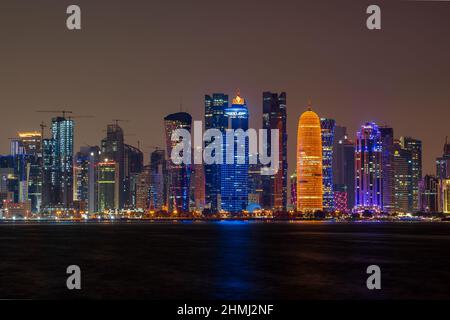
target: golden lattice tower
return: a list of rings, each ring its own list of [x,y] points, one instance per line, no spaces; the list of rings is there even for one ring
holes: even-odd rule
[[[297,149],[297,210],[304,213],[309,212],[314,212],[318,210],[323,210],[323,198],[322,153],[321,127],[320,118],[316,113],[312,111],[310,105],[308,110],[300,116],[298,124]]]

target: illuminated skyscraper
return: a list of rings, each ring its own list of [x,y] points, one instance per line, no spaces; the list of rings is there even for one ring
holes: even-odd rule
[[[309,108],[300,116],[298,124],[297,147],[297,210],[305,213],[319,211],[323,210],[323,190],[322,151],[321,124],[318,115]]]
[[[55,197],[53,205],[66,209],[72,206],[73,196],[73,165],[74,131],[74,121],[63,117],[57,117],[52,119],[52,127],[51,125],[52,138],[54,141],[54,147],[53,152],[54,164],[53,176]]]
[[[348,211],[354,208],[355,202],[355,149],[354,142],[348,139],[346,127],[336,126],[335,129],[335,136],[333,148],[333,172],[334,192],[339,194],[334,197],[340,202],[339,208],[334,209],[341,211]],[[343,203],[345,200],[345,206]]]
[[[295,171],[290,177],[290,190],[291,198],[290,200],[291,208],[297,209],[297,175]]]
[[[97,167],[98,199],[98,212],[110,211],[114,211],[119,209],[119,185],[120,187],[119,178],[118,163],[113,160],[106,159],[102,162],[98,163]]]
[[[169,158],[167,166],[168,176],[168,201],[169,211],[180,213],[189,211],[191,169],[191,165],[183,164],[174,164],[172,160],[170,159],[173,147],[179,143],[171,140],[172,133],[177,129],[183,129],[191,131],[192,118],[190,114],[183,112],[178,113],[170,114],[164,118],[166,142],[167,153]]]
[[[400,140],[402,148],[409,151],[411,154],[411,182],[410,180],[411,187],[412,197],[409,202],[409,212],[415,212],[419,210],[419,184],[422,179],[422,141],[409,137],[401,137]]]
[[[150,158],[151,181],[150,190],[150,209],[157,210],[164,210],[167,206],[167,188],[168,176],[166,166],[165,151],[161,149],[157,149],[151,153]]]
[[[430,213],[434,213],[439,212],[439,180],[437,177],[430,175],[425,175],[422,180],[420,184],[419,191],[419,206],[421,212]]]
[[[220,93],[216,93],[211,96],[209,95],[205,95],[205,130],[214,129],[220,130],[223,134],[228,126],[228,119],[224,112],[228,107],[228,95]],[[218,211],[220,206],[221,172],[221,164],[204,164],[205,188],[205,204],[213,213]],[[205,146],[212,142],[205,142]]]
[[[444,214],[450,214],[450,179],[443,179],[442,181],[441,179],[442,201],[443,205],[442,210]]]
[[[395,181],[394,158],[394,132],[393,128],[387,126],[383,126],[379,128],[381,134],[382,146],[382,207],[383,211],[388,213],[392,213],[396,211],[394,198],[395,194]],[[398,155],[397,160],[401,161]]]
[[[119,197],[118,201],[119,205],[119,208],[124,208],[126,201],[126,192],[129,188],[126,186],[125,173],[125,155],[124,134],[123,129],[119,126],[117,121],[113,124],[109,124],[107,127],[107,135],[101,142],[101,149],[102,157],[116,162],[118,166],[119,185]]]
[[[447,142],[447,137],[446,139],[443,151],[443,156],[436,159],[436,176],[440,179],[449,179],[450,177],[450,143]]]
[[[100,148],[97,146],[90,146],[88,147],[81,147],[79,152],[76,154],[74,164],[74,201],[79,202],[79,207],[85,209],[90,213],[94,213],[98,211],[97,168],[97,164],[100,160]]]
[[[151,166],[145,166],[141,172],[137,174],[136,183],[136,202],[135,206],[137,209],[141,209],[145,211],[150,209],[150,201],[151,179]]]
[[[273,175],[262,175],[262,208],[278,211],[286,211],[287,205],[287,130],[286,119],[287,115],[286,102],[286,92],[280,94],[269,92],[263,92],[263,129],[268,130],[268,134],[267,147],[269,151],[272,150],[272,146],[270,130],[278,130],[279,133],[278,144],[279,171]]]
[[[225,140],[226,149],[234,144],[233,164],[223,163],[221,171],[221,209],[227,212],[234,213],[241,212],[247,208],[248,200],[248,181],[249,159],[249,142],[247,137],[244,141],[240,141],[234,136],[232,141]],[[249,115],[245,100],[238,95],[234,99],[231,107],[226,109],[225,113],[228,119],[228,129],[237,129],[248,130],[248,121]],[[243,154],[237,150],[244,150]],[[226,152],[224,152],[224,160],[226,157]]]
[[[124,144],[124,177],[123,190],[124,208],[134,208],[136,205],[136,190],[137,178],[139,174],[143,171],[143,153],[137,148],[127,144]]]
[[[194,164],[190,167],[192,168],[191,183],[191,206],[193,210],[203,210],[205,207],[205,183],[204,168],[203,164]]]
[[[323,207],[325,211],[331,212],[334,210],[333,177],[333,150],[334,140],[335,120],[333,119],[322,118],[321,121],[322,152],[322,158],[323,162],[322,166],[323,174]]]
[[[356,177],[355,184],[355,211],[360,212],[368,211],[373,212],[380,212],[382,209],[382,144],[381,133],[378,126],[374,123],[366,123],[357,134],[355,150],[355,173]]]
[[[42,183],[42,207],[48,209],[52,207],[55,202],[56,197],[55,192],[56,189],[55,184],[56,183],[55,178],[54,172],[55,168],[54,162],[55,162],[54,154],[55,142],[53,139],[42,139],[43,157],[43,161],[42,176],[43,174]]]
[[[394,156],[393,161],[394,183],[394,190],[392,198],[392,204],[394,208],[394,212],[399,213],[410,213],[412,209],[412,201],[413,197],[412,190],[412,155],[411,151],[403,148],[398,140],[394,144]]]
[[[26,170],[22,176],[23,180],[23,187],[26,188],[27,200],[31,200],[31,210],[35,212],[39,211],[41,207],[42,197],[42,137],[40,132],[34,131],[28,132],[18,132],[18,138],[12,139],[11,142],[11,155],[16,156],[22,155],[26,161]]]

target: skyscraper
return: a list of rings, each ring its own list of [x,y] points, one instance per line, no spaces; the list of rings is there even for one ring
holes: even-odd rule
[[[382,209],[382,144],[381,133],[378,126],[373,123],[367,123],[361,127],[361,130],[357,132],[355,151],[355,172],[356,176],[355,185],[355,211],[360,212],[368,211],[371,212],[380,212]]]
[[[116,123],[107,125],[107,136],[101,142],[101,149],[102,157],[116,162],[118,166],[119,193],[119,197],[118,201],[120,209],[124,208],[126,200],[126,192],[127,188],[125,178],[125,157],[124,134],[123,129]]]
[[[113,160],[105,159],[103,161],[98,163],[97,167],[98,199],[98,211],[101,212],[110,211],[114,211],[119,209],[119,176],[118,163]]]
[[[335,128],[335,137],[333,147],[333,184],[334,192],[338,194],[333,197],[339,201],[339,207],[335,209],[341,211],[348,211],[354,207],[355,203],[355,147],[354,142],[349,139],[347,135],[347,127],[337,126]]]
[[[42,207],[49,211],[53,207],[56,201],[56,196],[55,192],[56,188],[56,183],[54,171],[55,171],[55,160],[54,156],[55,142],[53,139],[43,139],[42,142],[43,153],[42,184]]]
[[[347,139],[347,128],[343,126],[335,125],[334,131],[333,148],[333,160],[332,164],[333,178],[333,185],[339,185],[343,184],[344,178],[344,168],[343,145],[343,141]]]
[[[225,139],[225,144],[227,149],[233,147],[234,151],[233,157],[234,163],[230,164],[224,163],[221,170],[221,209],[227,212],[236,213],[246,210],[248,202],[248,180],[249,158],[249,144],[248,137],[243,141],[239,141],[236,136],[233,136],[233,140]],[[241,128],[244,132],[248,130],[248,122],[249,116],[247,106],[245,101],[239,94],[233,99],[232,106],[226,109],[225,113],[228,119],[228,129],[236,130]],[[243,155],[237,150],[245,150]],[[226,152],[224,152],[224,160],[226,157]]]
[[[297,209],[297,177],[296,170],[290,177],[290,190],[291,198],[290,200],[291,208]]]
[[[439,212],[439,180],[437,177],[430,175],[425,175],[422,180],[420,184],[419,191],[419,202],[420,212],[433,213]]]
[[[298,124],[297,147],[297,210],[305,213],[319,211],[323,210],[323,172],[322,167],[323,163],[322,152],[321,125],[318,115],[309,108],[300,116]]]
[[[124,207],[127,208],[134,208],[136,204],[136,184],[138,175],[143,171],[143,153],[137,148],[127,144],[124,144],[124,179],[122,193],[123,193]]]
[[[167,166],[168,176],[168,201],[169,211],[178,213],[190,211],[189,210],[190,178],[191,178],[191,165],[185,164],[176,164],[170,159],[173,147],[179,142],[171,140],[172,133],[177,129],[183,129],[191,131],[192,119],[190,114],[183,112],[178,113],[170,114],[164,118],[167,154],[169,158]]]
[[[410,213],[412,209],[412,201],[413,197],[412,190],[412,155],[411,151],[403,148],[399,141],[395,141],[394,146],[394,159],[393,163],[394,181],[394,191],[392,199],[393,202],[394,212],[399,213]]]
[[[214,129],[220,130],[224,135],[225,130],[228,126],[228,119],[224,112],[228,107],[228,95],[221,93],[215,93],[211,96],[209,95],[205,95],[205,130]],[[221,177],[221,164],[204,164],[205,186],[205,205],[209,208],[212,213],[217,212],[220,207]],[[212,142],[205,142],[205,146]]]
[[[80,208],[86,210],[90,213],[94,213],[98,211],[97,169],[97,165],[100,160],[100,148],[97,146],[85,146],[80,148],[80,151],[76,154],[74,164],[74,201],[78,202]]]
[[[396,211],[395,204],[394,193],[395,195],[395,181],[394,158],[394,132],[393,128],[387,126],[378,127],[381,133],[382,153],[382,210],[388,213],[392,213]]]
[[[279,135],[278,142],[279,150],[278,148],[279,169],[277,173],[273,175],[262,175],[262,208],[278,211],[286,211],[287,207],[287,157],[287,128],[286,121],[287,117],[286,100],[286,93],[283,92],[279,94],[270,92],[263,92],[263,129],[268,130],[267,148],[270,152],[272,149],[272,144],[270,130],[279,130]]]
[[[191,167],[193,167],[193,175],[191,179],[192,197],[192,202],[196,210],[203,210],[205,206],[205,181],[204,168],[203,164],[195,164]]]
[[[161,149],[156,149],[151,153],[150,158],[150,167],[151,175],[150,179],[151,183],[150,188],[150,209],[158,210],[162,210],[167,207],[167,173],[166,166],[165,151]]]
[[[54,205],[67,209],[71,207],[73,198],[73,171],[74,125],[74,121],[63,117],[56,117],[52,119],[52,124],[51,129],[54,142],[53,158],[54,160],[54,169],[53,173],[55,198]]]
[[[18,138],[12,139],[11,142],[11,155],[16,156],[22,155],[26,161],[26,171],[23,176],[24,180],[24,188],[26,188],[27,197],[31,202],[31,210],[36,213],[40,210],[42,202],[42,137],[40,132],[34,131],[28,132],[18,132]]]
[[[445,145],[444,143],[443,153],[442,157],[437,158],[436,161],[436,176],[440,179],[449,179],[450,177],[450,142],[449,144],[446,137]]]
[[[325,211],[331,212],[334,210],[333,177],[333,150],[334,140],[335,120],[333,119],[322,118],[321,121],[322,154],[322,158],[323,182],[323,207]]]
[[[443,179],[442,181],[441,179],[442,201],[443,205],[442,210],[444,214],[450,214],[450,179]]]
[[[137,174],[136,185],[136,203],[135,207],[138,209],[146,210],[150,209],[150,200],[151,178],[151,166],[145,166],[141,172]]]
[[[422,143],[420,140],[409,137],[401,137],[400,140],[402,148],[409,151],[411,154],[411,183],[412,198],[409,203],[409,212],[415,212],[419,210],[419,184],[422,179]]]

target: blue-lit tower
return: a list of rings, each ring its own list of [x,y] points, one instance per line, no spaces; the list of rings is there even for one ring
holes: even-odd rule
[[[228,119],[224,112],[229,107],[228,95],[221,93],[215,93],[211,96],[209,95],[205,95],[205,130],[212,129],[217,129],[224,133],[226,128],[228,127]],[[205,184],[205,197],[206,207],[208,207],[212,213],[217,212],[220,207],[221,174],[221,164],[204,164]],[[213,142],[205,142],[205,146]]]
[[[70,119],[66,119],[65,117],[55,117],[52,120],[51,132],[52,130],[52,138],[54,141],[54,148],[53,152],[54,164],[53,177],[55,184],[55,201],[54,205],[66,209],[72,206],[73,198],[73,159],[74,137],[74,121]]]
[[[334,209],[334,201],[333,178],[333,147],[334,141],[335,119],[321,118],[321,127],[322,149],[322,160],[323,182],[323,207],[325,211],[332,212]]]
[[[355,149],[355,212],[380,212],[382,209],[382,148],[382,139],[380,129],[374,122],[364,124],[357,133]]]
[[[227,212],[236,213],[246,210],[248,202],[248,180],[249,158],[249,142],[247,136],[243,141],[237,139],[235,135],[232,141],[225,139],[224,163],[221,172],[221,209]],[[228,129],[238,130],[236,129],[248,130],[248,121],[249,115],[245,100],[238,95],[233,100],[231,107],[227,108],[225,113],[228,118]],[[234,163],[230,164],[225,163],[227,151],[232,147],[231,143],[234,147],[234,153],[233,155]],[[237,151],[239,148],[245,152],[243,154]]]

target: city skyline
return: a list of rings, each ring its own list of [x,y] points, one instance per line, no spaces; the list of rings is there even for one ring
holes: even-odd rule
[[[10,139],[10,155],[2,156],[4,170],[13,169],[2,174],[14,174],[18,180],[16,187],[5,187],[14,194],[6,198],[23,205],[29,200],[33,211],[48,208],[69,208],[75,203],[84,203],[79,209],[91,212],[132,208],[146,209],[155,207],[154,190],[153,179],[164,182],[168,197],[161,204],[171,212],[184,213],[206,208],[212,213],[223,210],[233,213],[242,212],[247,208],[286,211],[279,201],[284,197],[283,178],[284,163],[288,140],[282,128],[287,118],[287,93],[263,92],[263,126],[268,129],[280,130],[279,169],[275,176],[259,177],[259,166],[238,165],[234,154],[235,165],[201,165],[194,167],[183,165],[177,165],[167,158],[167,171],[160,171],[160,177],[152,177],[151,171],[153,152],[149,162],[144,162],[142,150],[125,143],[125,133],[117,120],[107,125],[106,138],[101,140],[99,146],[83,146],[78,153],[72,148],[75,135],[73,118],[64,116],[72,111],[39,111],[49,113],[62,112],[62,116],[52,117],[51,138],[41,137],[45,125],[41,123],[41,131],[18,132],[18,137]],[[356,212],[370,211],[391,213],[400,212],[415,212],[422,209],[429,210],[419,201],[422,182],[422,140],[411,137],[396,137],[392,128],[368,122],[362,125],[353,142],[345,127],[337,126],[335,119],[321,118],[312,111],[310,103],[308,109],[299,118],[299,129],[296,143],[298,148],[297,164],[309,165],[310,152],[320,151],[320,165],[322,194],[317,196],[324,202],[307,211],[323,210],[327,212],[351,210],[354,206]],[[218,129],[222,132],[227,128],[248,130],[249,117],[246,102],[238,90],[229,108],[227,94],[215,93],[211,96],[205,94],[205,128]],[[191,129],[192,116],[184,111],[164,116],[166,148],[167,156],[176,143],[170,139],[174,129]],[[436,157],[436,172],[441,180],[448,179],[449,147],[446,143],[442,157]],[[317,120],[317,139],[310,140],[308,131]],[[297,209],[304,206],[301,195],[297,200]],[[297,195],[300,189],[313,191],[308,187],[297,185]],[[271,186],[269,182],[276,177],[280,179],[277,184]],[[356,202],[352,201],[353,183],[356,191]],[[98,191],[98,201],[90,202]],[[196,207],[191,207],[191,199],[195,199]],[[352,155],[344,152],[347,145]],[[225,139],[222,148],[228,149]],[[335,198],[341,203],[335,207]],[[442,185],[442,195],[447,191]],[[164,148],[154,147],[155,152]],[[42,196],[39,186],[42,180]],[[349,168],[355,172],[349,175]],[[248,151],[248,141],[244,148]],[[211,174],[217,178],[207,178]],[[308,180],[304,175],[301,181]],[[216,200],[210,198],[217,194]]]
[[[447,7],[427,5],[425,14],[422,5],[411,3],[383,3],[383,31],[372,33],[364,28],[365,6],[357,1],[349,3],[345,8],[334,2],[306,3],[285,0],[277,4],[279,15],[272,15],[273,6],[265,1],[229,2],[220,5],[214,2],[200,2],[190,5],[177,3],[178,10],[172,11],[169,3],[152,6],[137,0],[123,12],[120,2],[109,0],[107,10],[101,1],[95,3],[79,2],[83,12],[83,29],[78,33],[68,33],[64,24],[65,3],[56,5],[47,1],[27,5],[30,10],[23,10],[21,1],[7,4],[0,14],[8,30],[3,36],[5,46],[1,59],[3,73],[0,77],[2,116],[4,122],[0,131],[0,154],[6,154],[9,149],[7,138],[15,136],[16,131],[39,130],[39,122],[46,119],[34,112],[40,109],[68,108],[80,115],[95,115],[96,119],[79,119],[76,124],[75,150],[86,144],[92,145],[103,138],[103,127],[113,119],[130,119],[122,127],[133,136],[125,137],[128,143],[135,146],[140,139],[145,156],[150,152],[147,146],[163,145],[164,139],[157,134],[164,129],[160,121],[149,127],[146,119],[159,118],[182,109],[192,114],[193,119],[203,120],[204,92],[234,92],[238,86],[246,98],[250,114],[250,127],[261,128],[261,91],[288,92],[290,107],[287,126],[288,136],[295,136],[296,120],[293,114],[300,114],[309,98],[320,116],[335,119],[338,125],[347,126],[348,135],[353,136],[360,124],[369,121],[396,128],[396,136],[413,136],[421,139],[424,146],[424,174],[434,174],[434,158],[441,154],[445,136],[449,135],[445,120],[449,115],[448,73],[450,65],[446,58],[450,50],[443,31],[448,28]],[[265,48],[270,37],[282,44],[277,54]],[[292,174],[296,151],[288,147],[288,174]],[[239,26],[227,22],[234,20],[245,21],[244,25]],[[233,46],[237,41],[242,49],[233,53]],[[213,22],[216,18],[226,21],[222,26]],[[245,70],[237,80],[235,70]],[[118,41],[126,36],[127,46]],[[218,38],[224,46],[214,46]],[[187,32],[181,32],[186,25],[191,26]],[[158,10],[172,15],[157,15]],[[273,22],[269,28],[265,22],[269,19]],[[214,18],[209,12],[219,12]]]

